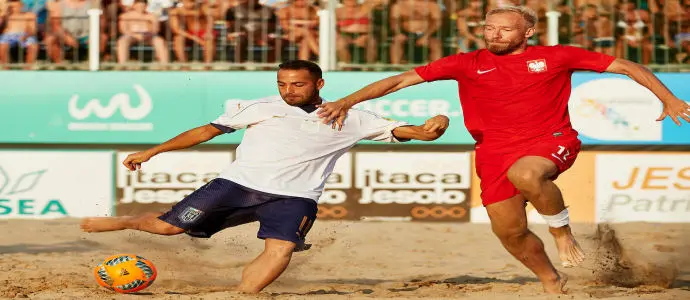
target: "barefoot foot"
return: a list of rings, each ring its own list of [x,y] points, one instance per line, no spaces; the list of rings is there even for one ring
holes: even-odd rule
[[[92,218],[84,218],[81,223],[80,226],[81,229],[86,232],[96,232],[113,231],[126,229],[125,219],[124,221],[121,217],[96,217]]]
[[[577,266],[585,260],[585,254],[574,237],[569,226],[565,226],[558,228],[548,228],[554,237],[559,254],[562,266],[567,268]]]
[[[542,281],[543,286],[544,288],[544,292],[550,294],[564,294],[566,293],[565,286],[568,280],[567,276],[563,273],[558,272],[558,276],[555,280],[547,281]]]

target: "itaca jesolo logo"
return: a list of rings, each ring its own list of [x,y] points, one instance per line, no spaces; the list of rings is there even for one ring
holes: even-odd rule
[[[14,213],[20,215],[43,215],[55,213],[66,215],[68,214],[59,199],[52,199],[43,204],[42,199],[34,199],[29,196],[23,197],[20,195],[35,189],[48,169],[44,169],[22,174],[16,177],[12,176],[0,165],[0,216]]]

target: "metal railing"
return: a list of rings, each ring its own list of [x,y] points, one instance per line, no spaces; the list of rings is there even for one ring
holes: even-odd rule
[[[8,68],[115,70],[125,69],[180,70],[190,69],[207,70],[274,69],[279,61],[300,58],[318,61],[325,70],[398,70],[410,68],[450,54],[483,48],[482,26],[484,13],[498,0],[432,1],[399,1],[391,5],[387,0],[341,1],[324,1],[322,7],[310,6],[307,0],[293,0],[283,7],[262,6],[255,0],[245,0],[235,6],[228,5],[228,1],[186,0],[175,3],[170,0],[149,0],[148,6],[140,0],[118,1],[101,8],[96,0],[88,11],[77,9],[84,0],[59,0],[72,2],[79,14],[49,14],[43,24],[34,24],[38,50],[15,43],[10,47]],[[532,6],[538,14],[537,34],[530,40],[530,44],[567,44],[607,53],[642,63],[657,71],[688,71],[690,67],[690,21],[686,6],[658,6],[656,1],[636,0],[637,9],[615,1],[603,0],[594,5],[575,6],[573,1],[539,1],[521,0],[521,4]],[[21,17],[5,15],[0,27],[18,26]],[[74,28],[82,28],[88,23],[88,32],[71,33]],[[26,63],[27,54],[38,56],[35,63]],[[24,22],[35,22],[30,15],[23,15]],[[0,51],[8,47],[2,45],[0,41]],[[82,22],[65,22],[70,19]]]

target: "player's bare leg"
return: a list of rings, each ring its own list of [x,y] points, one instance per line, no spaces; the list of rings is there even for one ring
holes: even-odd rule
[[[287,267],[291,259],[293,251],[296,245],[295,243],[288,241],[267,238],[265,241],[265,248],[263,252],[249,264],[244,269],[242,275],[242,280],[240,284],[235,290],[247,293],[258,293],[282,274]]]
[[[585,256],[581,248],[571,232],[568,215],[560,189],[550,179],[557,171],[557,166],[550,160],[542,157],[534,156],[527,156],[520,159],[512,165],[508,172],[508,178],[524,197],[528,199],[540,214],[542,215],[549,225],[549,231],[554,237],[559,253],[559,257],[563,266],[568,267],[577,266],[584,260]]]
[[[525,207],[524,203],[525,199],[522,195],[518,195],[506,200],[488,205],[486,208],[491,221],[492,229],[503,245],[511,254],[536,275],[543,285],[545,292],[553,294],[560,294],[565,293],[563,289],[567,279],[563,274],[558,273],[545,252],[542,241],[533,233],[527,228],[527,220]]]
[[[115,231],[127,229],[137,230],[162,235],[175,235],[185,232],[182,228],[177,227],[167,223],[157,218],[163,213],[156,213],[152,212],[134,216],[108,217],[104,217],[84,218],[79,227],[86,232],[96,232]]]

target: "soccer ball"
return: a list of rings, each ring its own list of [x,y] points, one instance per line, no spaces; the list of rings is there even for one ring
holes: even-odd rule
[[[94,275],[98,284],[101,286],[120,293],[130,293],[140,291],[151,285],[157,277],[157,271],[152,262],[142,257],[131,254],[118,254],[107,258],[100,264],[94,268]]]

